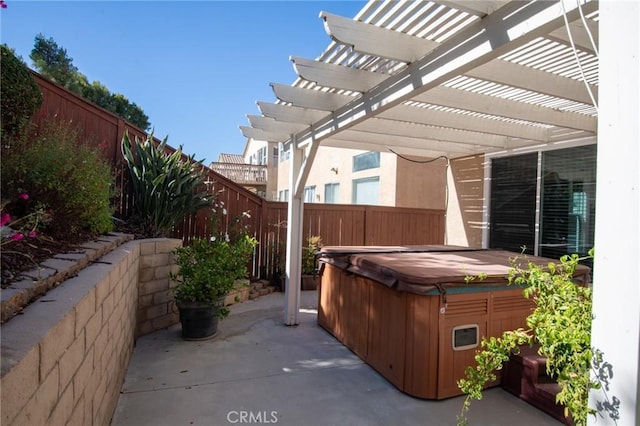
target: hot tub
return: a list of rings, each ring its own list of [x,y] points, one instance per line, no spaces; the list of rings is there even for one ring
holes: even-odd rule
[[[533,302],[523,296],[521,287],[508,285],[508,271],[513,268],[512,260],[518,253],[499,250],[483,250],[452,246],[419,246],[363,247],[323,247],[319,256],[320,272],[318,323],[403,392],[423,399],[443,399],[461,394],[456,382],[463,377],[466,367],[474,364],[474,354],[484,336],[500,336],[504,331],[526,326],[525,319],[532,310]],[[586,283],[589,279],[589,268],[581,266],[576,271],[576,279]],[[524,266],[530,261],[546,265],[551,259],[529,256],[519,262]],[[464,278],[483,274],[487,277],[466,282]]]

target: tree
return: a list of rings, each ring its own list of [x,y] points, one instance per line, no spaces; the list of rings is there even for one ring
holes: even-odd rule
[[[45,38],[41,33],[35,37],[34,47],[30,55],[36,70],[46,77],[101,107],[121,117],[141,129],[146,130],[150,128],[149,118],[139,106],[127,99],[124,95],[111,93],[106,86],[97,81],[90,83],[85,75],[81,73],[73,64],[73,59],[68,56],[66,49],[58,45],[53,38]]]
[[[38,34],[35,38],[34,47],[30,55],[30,57],[35,67],[39,72],[55,82],[75,92],[74,88],[77,84],[77,80],[79,72],[77,68],[73,64],[73,59],[67,55],[67,50],[61,47],[51,38],[45,39],[42,34]]]

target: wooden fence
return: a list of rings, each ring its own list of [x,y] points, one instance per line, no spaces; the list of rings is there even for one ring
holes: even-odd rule
[[[313,235],[320,235],[325,245],[385,245],[444,244],[444,211],[407,208],[356,205],[318,204],[305,204],[304,211],[303,238]],[[34,76],[43,93],[43,105],[34,118],[37,124],[52,118],[66,122],[76,128],[81,141],[97,146],[105,159],[113,165],[116,178],[117,197],[114,202],[116,216],[122,219],[128,219],[132,206],[132,198],[126,169],[119,145],[126,128],[131,139],[145,140],[147,134],[124,120],[74,94],[34,72]],[[224,209],[226,215],[220,215],[218,225],[223,230],[230,226],[230,220],[246,214],[243,222],[259,240],[259,249],[252,266],[252,275],[269,278],[283,265],[286,246],[287,203],[268,201],[203,165],[207,175],[208,191],[217,198],[218,213]],[[182,239],[185,244],[196,238],[207,238],[212,234],[211,223],[212,211],[202,210],[196,214],[185,217],[181,225],[174,228],[173,237]],[[167,151],[174,152],[174,148],[168,146]]]

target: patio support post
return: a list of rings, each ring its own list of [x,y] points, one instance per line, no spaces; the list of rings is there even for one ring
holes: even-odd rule
[[[285,316],[285,325],[297,325],[299,322],[298,318],[300,305],[301,279],[302,220],[304,204],[302,199],[303,195],[299,191],[295,191],[296,183],[302,167],[304,149],[297,149],[296,138],[292,134],[291,157],[289,175],[289,182],[290,194],[288,204],[287,226],[286,275]]]
[[[589,416],[588,423],[595,425],[640,425],[640,284],[638,278],[640,274],[640,228],[638,219],[640,215],[640,99],[639,77],[640,73],[640,3],[631,1],[601,1],[599,27],[599,95],[595,247],[592,346],[603,352],[603,360],[611,365],[613,374],[607,391],[591,391],[590,406],[599,410],[596,416]],[[614,397],[619,400],[619,421],[612,420],[606,411],[599,409],[598,404],[614,403]]]

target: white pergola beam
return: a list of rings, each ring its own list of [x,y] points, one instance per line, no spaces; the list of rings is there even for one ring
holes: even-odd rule
[[[595,134],[597,125],[596,117],[570,112],[555,109],[517,101],[442,86],[438,86],[413,98],[416,101],[476,112],[508,118],[522,120],[587,131]]]
[[[276,97],[282,101],[303,108],[307,108],[328,111],[334,111],[355,99],[353,96],[325,92],[318,90],[307,89],[274,83],[270,83]]]
[[[253,127],[245,126],[239,126],[242,133],[246,138],[250,138],[256,140],[275,142],[286,142],[291,138],[291,134],[269,132],[259,129]]]
[[[468,70],[464,75],[475,78],[519,88],[560,98],[591,105],[592,102],[584,83],[573,79],[567,78],[502,60],[495,60],[487,63],[473,69]],[[590,85],[592,92],[597,99],[598,90],[597,86]]]
[[[257,104],[260,111],[264,116],[272,118],[279,121],[305,124],[310,125],[328,115],[328,111],[299,107],[288,105],[270,103],[257,101]]]
[[[404,70],[389,78],[382,84],[369,91],[363,96],[336,110],[331,116],[316,123],[311,131],[296,135],[301,142],[311,138],[319,141],[393,107],[452,78],[468,72],[474,68],[491,61],[509,51],[519,47],[564,25],[563,9],[560,4],[548,2],[532,2],[524,4],[518,2],[507,4],[498,11],[467,27],[440,45],[434,52],[411,64]],[[578,16],[576,10],[571,10],[566,13],[570,22]]]
[[[394,108],[383,112],[378,116],[381,118],[403,121],[470,131],[530,140],[542,142],[548,142],[550,139],[549,130],[546,128],[530,125],[508,122],[496,119],[491,119],[469,115],[457,114],[451,112],[427,108],[416,107],[405,105],[399,105]]]
[[[597,47],[599,35],[598,23],[585,17],[586,29],[582,20],[577,20],[569,23],[569,27],[574,45],[578,48],[591,54],[595,54],[594,47],[588,35],[587,30],[590,32],[596,46]],[[571,46],[571,41],[565,26],[549,33],[549,38],[556,40],[568,46]]]
[[[335,41],[353,47],[356,51],[381,57],[393,59],[404,62],[412,62],[424,56],[438,46],[436,42],[358,21],[331,14],[326,12],[321,12],[320,17],[324,22],[326,33]]]
[[[246,115],[252,127],[268,132],[282,134],[287,134],[289,135],[297,133],[309,127],[308,125],[304,124],[278,121],[272,118],[253,115]]]
[[[379,117],[375,117],[358,124],[349,129],[372,133],[385,134],[392,136],[404,136],[414,138],[432,139],[461,144],[466,144],[475,148],[487,147],[504,149],[508,147],[509,138],[502,136],[485,133],[474,132],[451,128],[439,127],[431,126],[403,121],[390,120]]]
[[[301,78],[313,82],[321,86],[360,92],[365,92],[384,81],[389,76],[386,74],[377,73],[354,68],[297,57],[290,57],[296,72]]]
[[[382,146],[365,142],[361,142],[344,139],[338,139],[331,138],[323,140],[322,147],[329,147],[342,148],[369,151],[391,152],[403,155],[407,155],[428,158],[435,158],[441,156],[445,156],[450,158],[454,158],[468,156],[468,153],[461,154],[450,152],[444,152],[441,150],[430,150],[422,148],[413,148],[396,145],[388,145]]]
[[[435,3],[441,4],[481,17],[492,13],[504,5],[508,1],[504,0],[436,0]]]
[[[415,149],[424,149],[433,151],[448,152],[469,155],[475,154],[479,151],[471,145],[424,138],[413,138],[405,136],[397,136],[366,132],[350,129],[332,137],[333,140],[343,140],[371,144],[371,146],[376,146],[380,151],[380,147],[385,147],[391,144],[398,146],[404,146]]]

